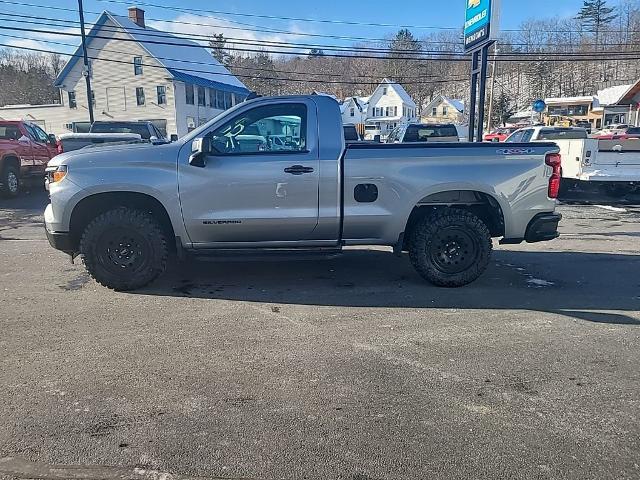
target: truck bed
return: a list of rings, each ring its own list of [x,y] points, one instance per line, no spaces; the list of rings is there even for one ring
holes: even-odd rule
[[[547,211],[556,204],[546,196],[550,171],[544,162],[545,154],[558,151],[558,147],[552,142],[498,144],[494,143],[461,143],[421,143],[387,144],[362,143],[346,145],[343,157],[343,179],[344,213],[343,238],[347,244],[366,237],[373,244],[393,244],[398,231],[403,231],[405,221],[414,207],[424,201],[431,202],[430,195],[442,190],[466,192],[478,192],[496,200],[503,212],[506,227],[505,238],[519,237],[535,214]],[[455,203],[455,199],[439,200],[447,204]]]

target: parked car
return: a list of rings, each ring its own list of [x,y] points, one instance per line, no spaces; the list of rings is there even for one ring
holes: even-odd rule
[[[146,121],[94,121],[88,133],[114,133],[121,134],[125,133],[134,134],[138,134],[144,141],[166,141],[165,137],[152,122]]]
[[[495,129],[492,133],[485,134],[483,140],[489,142],[504,142],[508,137],[510,135],[518,129],[518,127],[502,127]]]
[[[583,128],[575,127],[541,126],[534,126],[517,130],[508,137],[504,142],[512,143],[516,143],[538,141],[551,141],[573,139],[588,139],[587,131]]]
[[[344,137],[346,142],[354,142],[361,141],[360,135],[359,134],[355,125],[344,125],[343,128]]]
[[[640,127],[629,127],[620,133],[616,133],[604,134],[601,133],[593,137],[602,140],[617,140],[636,139],[640,139]]]
[[[507,142],[545,142],[552,141],[559,147],[562,160],[561,171],[561,185],[563,193],[578,185],[586,183],[597,186],[608,195],[615,197],[622,197],[640,189],[640,137],[616,138],[589,138],[584,129],[573,127],[546,127],[542,126],[523,129],[510,136]]]
[[[59,153],[63,153],[72,151],[87,147],[100,146],[108,144],[127,142],[142,142],[142,138],[139,134],[129,133],[67,133],[59,136],[57,140],[57,149]]]
[[[60,155],[53,162],[50,202],[44,214],[47,236],[52,246],[73,256],[80,254],[89,273],[101,284],[120,291],[146,286],[164,271],[170,251],[181,258],[188,254],[211,255],[335,254],[348,245],[388,245],[397,253],[406,251],[420,276],[439,286],[456,287],[468,284],[480,276],[489,264],[493,236],[505,244],[546,241],[558,237],[559,213],[554,213],[560,178],[560,159],[557,146],[550,142],[515,144],[503,149],[489,143],[427,144],[416,143],[388,144],[343,141],[340,107],[332,97],[317,96],[263,97],[241,103],[176,142],[155,146],[144,144],[84,149]],[[299,147],[291,151],[264,149],[245,150],[235,137],[256,128],[260,133],[290,131]]]
[[[413,123],[401,125],[392,130],[386,141],[388,143],[405,143],[428,142],[459,142],[458,130],[454,124],[418,124]]]
[[[611,125],[607,125],[599,132],[599,136],[604,135],[622,134],[623,133],[630,127],[628,124],[609,124]]]
[[[55,136],[46,134],[37,124],[24,121],[0,121],[0,195],[14,197],[19,194],[22,181],[28,178],[43,178],[48,161],[58,154]]]
[[[575,122],[575,126],[580,128],[584,128],[587,132],[587,133],[591,135],[593,126],[592,126],[591,122],[585,120],[582,120]]]

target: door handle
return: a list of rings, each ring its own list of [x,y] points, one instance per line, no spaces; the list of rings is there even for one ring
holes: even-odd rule
[[[314,172],[314,169],[311,167],[307,167],[300,165],[293,165],[293,166],[285,168],[283,172],[288,173],[294,175],[300,175]]]

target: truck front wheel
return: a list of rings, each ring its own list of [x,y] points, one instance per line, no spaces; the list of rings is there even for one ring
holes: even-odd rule
[[[168,253],[165,236],[161,227],[151,214],[142,211],[125,208],[118,208],[101,214],[88,224],[81,238],[80,245],[80,253],[86,268],[93,278],[103,286],[120,291],[132,290],[143,287],[153,281],[165,270]]]
[[[20,188],[20,180],[19,169],[20,168],[9,162],[4,168],[0,167],[0,194],[7,197],[15,197],[19,194]]]
[[[477,279],[487,268],[492,250],[491,234],[483,221],[473,214],[463,210],[447,208],[424,217],[415,225],[410,235],[409,248],[410,259],[414,267],[421,276],[435,285],[445,287],[459,287],[470,283]]]

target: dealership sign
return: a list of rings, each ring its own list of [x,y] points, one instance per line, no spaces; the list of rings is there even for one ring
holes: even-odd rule
[[[466,3],[466,10],[464,30],[464,41],[465,51],[474,50],[494,41],[497,37],[498,29],[499,0],[464,0]]]

